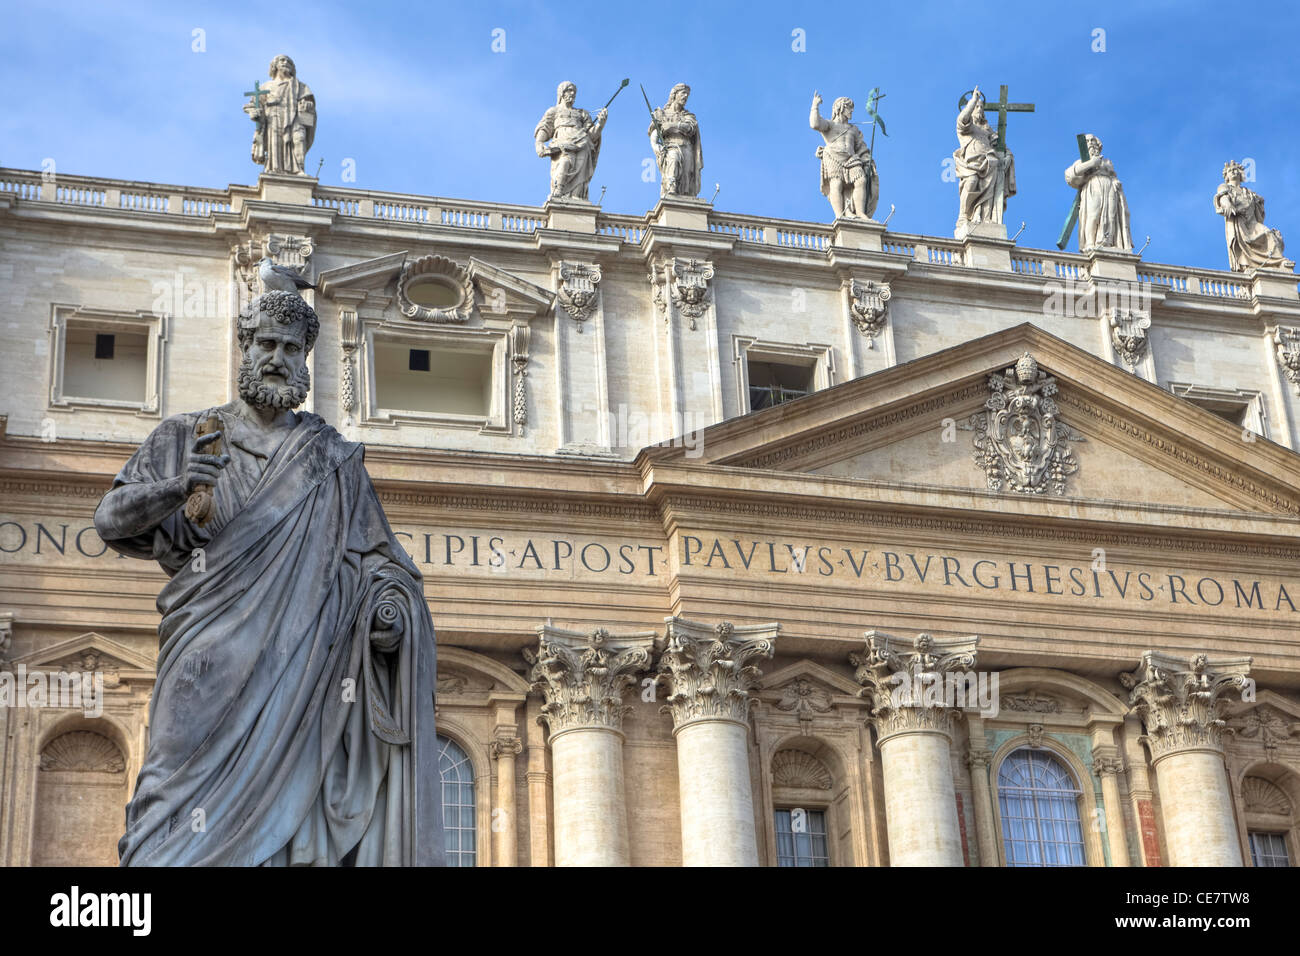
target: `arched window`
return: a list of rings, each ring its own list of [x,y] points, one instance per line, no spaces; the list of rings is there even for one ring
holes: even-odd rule
[[[439,734],[438,738],[440,749],[440,772],[442,788],[442,803],[446,858],[446,866],[476,866],[476,820],[475,787],[472,765],[466,752],[450,738]]]
[[[998,791],[1006,866],[1083,866],[1086,862],[1078,805],[1080,792],[1064,764],[1045,750],[1023,748],[1014,751],[1003,760],[998,773]]]

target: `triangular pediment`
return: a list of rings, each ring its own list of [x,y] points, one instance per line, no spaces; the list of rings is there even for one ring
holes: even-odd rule
[[[1300,516],[1300,457],[1035,326],[1024,324],[829,388],[799,400],[706,428],[693,463],[863,482],[867,485],[942,489],[1031,500],[1126,502],[1159,508],[1200,509]],[[686,461],[682,448],[656,448],[643,453],[650,464]],[[1037,366],[1032,375],[1026,364],[1016,365],[1028,354]],[[1008,411],[989,410],[991,397]]]
[[[140,672],[152,673],[155,665],[153,661],[128,647],[94,632],[88,632],[79,636],[39,648],[13,660],[12,665],[23,664],[28,670],[101,671],[107,673]]]

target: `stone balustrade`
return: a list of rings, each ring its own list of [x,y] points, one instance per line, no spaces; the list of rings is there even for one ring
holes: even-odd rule
[[[24,202],[204,218],[238,211],[240,194],[256,198],[256,188],[236,186],[223,190],[173,186],[62,174],[50,177],[37,171],[0,168],[0,195]],[[330,210],[342,218],[422,228],[446,228],[529,235],[549,226],[545,207],[481,202],[337,187],[324,187],[312,181],[309,202],[315,209]],[[836,241],[833,225],[711,211],[707,215],[707,232],[731,238],[737,243],[819,255],[828,253]],[[1255,282],[1241,273],[1145,262],[1134,256],[1137,281],[1170,295],[1249,301],[1257,292]],[[987,260],[973,261],[963,242],[945,237],[885,232],[880,234],[881,251],[925,265],[946,268],[988,268]],[[1088,282],[1090,256],[1016,246],[1011,250],[1009,272],[1029,280]],[[618,238],[623,245],[638,246],[651,224],[652,216],[605,214],[595,207],[594,234]],[[1280,273],[1271,273],[1268,295],[1300,299],[1296,283]]]

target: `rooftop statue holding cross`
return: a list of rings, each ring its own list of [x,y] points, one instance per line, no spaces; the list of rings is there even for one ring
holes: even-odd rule
[[[252,99],[243,108],[256,125],[251,154],[254,162],[263,165],[266,172],[306,175],[305,157],[313,142],[316,125],[315,99],[309,87],[297,79],[295,66],[291,58],[280,54],[272,60],[269,69],[270,82],[265,86],[255,82],[254,90],[244,93]]]
[[[1000,115],[996,133],[990,126],[985,116],[985,98],[977,86],[959,101],[960,112],[955,126],[960,146],[953,154],[959,185],[959,212],[955,232],[957,238],[964,239],[978,223],[990,223],[1001,226],[1008,198],[1016,193],[1014,156],[1005,143],[1007,112],[1033,112],[1033,104],[1008,103],[1007,87],[1003,84],[999,101],[994,105]]]

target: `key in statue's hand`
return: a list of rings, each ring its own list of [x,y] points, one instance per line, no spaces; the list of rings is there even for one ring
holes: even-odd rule
[[[231,461],[229,454],[213,455],[204,453],[203,449],[212,443],[221,439],[222,431],[215,431],[196,438],[190,450],[186,465],[186,494],[191,493],[200,484],[211,486],[215,485],[222,469]]]

